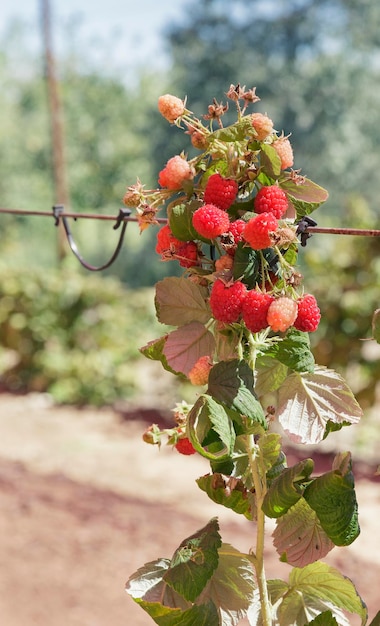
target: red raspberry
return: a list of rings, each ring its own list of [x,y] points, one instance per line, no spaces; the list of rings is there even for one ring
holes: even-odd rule
[[[175,253],[175,258],[178,259],[180,266],[187,268],[192,267],[198,265],[198,248],[197,244],[193,241],[187,242],[181,242],[181,245],[178,246]]]
[[[280,137],[272,143],[272,147],[274,147],[279,156],[281,161],[281,169],[283,170],[293,166],[294,160],[293,154],[293,150],[290,142],[287,137]]]
[[[298,309],[297,302],[287,297],[283,296],[276,299],[269,306],[267,317],[267,322],[271,329],[276,332],[279,331],[284,332],[293,325],[296,319]]]
[[[206,355],[199,358],[198,360],[188,374],[188,378],[193,385],[206,385],[208,381],[210,371],[212,367],[212,363],[209,356]]]
[[[317,330],[321,316],[317,302],[314,296],[310,294],[306,294],[297,301],[298,307],[298,314],[293,326],[298,330],[306,332],[313,332]]]
[[[247,292],[246,287],[240,280],[230,284],[226,284],[222,279],[217,279],[213,285],[210,297],[210,305],[213,316],[216,320],[226,323],[232,323],[238,321],[241,314],[242,305]]]
[[[207,181],[204,193],[204,201],[208,204],[213,204],[222,210],[226,210],[234,203],[238,190],[238,185],[236,181],[232,179],[224,178],[217,172],[209,177],[208,181]]]
[[[196,451],[193,446],[190,440],[186,437],[182,437],[182,438],[178,440],[174,447],[175,447],[178,452],[184,455],[191,455],[196,453]]]
[[[178,246],[182,246],[184,242],[183,242],[174,237],[170,228],[169,225],[164,225],[157,233],[157,243],[155,249],[157,253],[165,256],[168,253],[173,253],[177,250]]]
[[[164,169],[160,171],[158,181],[161,186],[173,190],[180,189],[184,181],[192,178],[193,174],[190,164],[185,159],[178,155],[169,159]]]
[[[212,204],[205,204],[195,211],[192,217],[192,223],[195,229],[200,235],[206,239],[213,239],[228,231],[230,224],[229,215],[224,211]]]
[[[228,230],[228,235],[230,235],[233,240],[233,242],[236,246],[243,238],[243,232],[247,222],[241,219],[238,219],[233,222],[232,221]]]
[[[244,240],[255,250],[265,249],[272,246],[272,242],[269,234],[276,231],[278,226],[277,218],[271,213],[263,213],[250,219],[246,224],[243,233]]]
[[[158,109],[162,116],[170,122],[174,122],[177,118],[183,115],[185,111],[185,106],[183,101],[177,97],[169,94],[165,94],[158,98]]]
[[[249,290],[245,297],[242,308],[242,317],[247,328],[254,333],[259,332],[268,326],[267,318],[268,310],[274,299],[270,294],[265,293],[254,290]]]
[[[266,213],[271,213],[278,219],[280,219],[288,209],[288,200],[284,191],[278,185],[274,185],[270,186],[263,186],[258,192],[254,200],[254,211],[259,214]]]
[[[256,136],[255,137],[258,141],[262,141],[266,139],[273,131],[273,122],[268,116],[261,113],[253,113],[251,116],[252,125],[256,132]]]

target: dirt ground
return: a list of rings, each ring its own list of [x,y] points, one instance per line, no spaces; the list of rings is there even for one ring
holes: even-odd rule
[[[157,449],[142,442],[141,435],[146,426],[145,415],[137,412],[133,420],[110,410],[82,410],[53,407],[46,397],[38,395],[19,397],[1,394],[0,402],[0,625],[5,626],[146,626],[154,623],[124,591],[126,579],[147,561],[170,556],[181,541],[215,516],[219,517],[223,540],[246,552],[253,543],[254,526],[228,510],[220,510],[196,487],[195,479],[209,470],[206,461],[197,456],[185,457],[170,449]],[[372,618],[379,608],[380,558],[379,522],[380,516],[380,480],[373,477],[373,465],[368,466],[362,458],[354,462],[362,534],[349,548],[337,548],[325,559],[353,580],[368,606]],[[287,578],[288,567],[281,563],[271,547],[269,527],[268,531],[267,576]],[[328,449],[318,461],[330,458]]]

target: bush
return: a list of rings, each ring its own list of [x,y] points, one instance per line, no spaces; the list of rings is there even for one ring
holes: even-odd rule
[[[67,269],[59,271],[15,270],[0,267],[0,380],[4,389],[15,392],[44,391],[49,392],[57,403],[105,405],[132,395],[137,389],[134,363],[139,357],[138,349],[146,339],[146,331],[157,325],[150,290],[128,291],[114,278],[103,278],[98,275],[82,275]]]

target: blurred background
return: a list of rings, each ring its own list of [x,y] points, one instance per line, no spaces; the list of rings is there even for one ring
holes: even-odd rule
[[[182,150],[192,151],[182,132],[166,123],[157,111],[157,97],[167,91],[187,100],[189,108],[201,117],[213,97],[222,101],[231,82],[256,87],[261,100],[254,108],[269,114],[278,130],[291,135],[297,169],[329,190],[330,200],[316,213],[319,226],[374,228],[379,226],[380,116],[380,6],[376,0],[233,0],[126,1],[18,0],[0,6],[0,207],[48,211],[59,201],[73,211],[117,214],[126,186],[140,178],[149,189],[168,158]],[[100,276],[89,275],[62,244],[51,219],[1,215],[0,296],[0,367],[2,388],[14,391],[48,391],[56,402],[103,405],[134,395],[137,389],[130,365],[138,356],[138,347],[158,334],[152,302],[152,287],[159,278],[179,271],[172,263],[159,263],[154,251],[155,228],[140,236],[134,223],[128,226],[126,242],[116,263]],[[299,255],[307,291],[315,293],[323,314],[321,327],[312,339],[317,362],[340,370],[348,379],[364,408],[374,406],[380,367],[378,346],[370,339],[372,311],[379,307],[380,241],[375,238],[315,235]],[[82,253],[92,264],[101,264],[110,256],[116,244],[112,223],[81,220],[71,226]]]

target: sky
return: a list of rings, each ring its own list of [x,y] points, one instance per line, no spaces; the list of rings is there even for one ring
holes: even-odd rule
[[[129,71],[143,64],[153,67],[165,67],[166,60],[164,46],[161,33],[166,24],[180,21],[183,11],[189,0],[50,0],[55,50],[59,52],[60,46],[63,46],[62,37],[68,24],[75,22],[80,23],[80,33],[86,38],[108,40],[112,41],[112,57],[119,65],[127,64]],[[43,0],[0,0],[0,38],[14,18],[28,22],[31,33],[36,32],[36,46],[40,30],[40,16]]]

